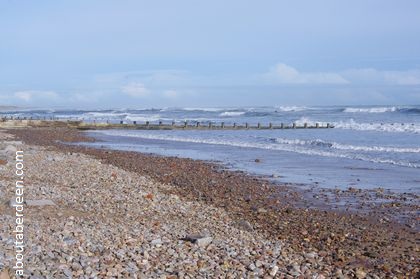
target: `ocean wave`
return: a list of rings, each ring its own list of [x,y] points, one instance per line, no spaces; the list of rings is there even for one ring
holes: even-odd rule
[[[343,109],[343,112],[348,113],[379,113],[394,112],[398,110],[398,108],[396,107],[379,107],[361,108],[350,107],[348,108]]]
[[[394,112],[414,114],[420,114],[420,108],[418,107],[403,106],[399,107],[393,106],[390,106],[386,107],[352,107],[344,108],[341,112],[348,113],[383,113]]]
[[[96,131],[100,133],[113,136],[117,136],[132,137],[141,139],[158,140],[171,141],[189,143],[220,145],[247,148],[252,148],[293,152],[308,155],[315,155],[319,156],[352,159],[372,162],[389,164],[413,168],[420,168],[420,164],[410,162],[379,158],[374,158],[361,154],[352,154],[313,149],[311,149],[299,146],[271,143],[245,142],[233,140],[224,140],[220,139],[185,137],[151,134],[147,134],[135,132],[130,132],[114,130],[108,130],[104,131]]]
[[[279,107],[275,107],[276,111],[285,112],[295,112],[308,110],[309,108],[302,106],[281,106]]]
[[[83,116],[79,114],[67,114],[59,115],[61,114],[56,114],[53,116],[59,119],[63,119],[67,120],[71,119],[82,120]],[[47,117],[49,116],[44,116]],[[42,117],[41,115],[40,117]]]
[[[118,113],[114,112],[110,111],[112,112],[88,112],[82,115],[82,117],[90,119],[97,118],[105,119],[108,118],[113,118],[111,119],[119,118],[123,118],[128,114],[126,113]]]
[[[395,132],[403,132],[416,133],[420,133],[420,123],[360,123],[356,122],[352,119],[346,121],[342,121],[334,123],[333,124],[335,128],[348,129],[364,131],[374,131]]]
[[[349,119],[351,120],[335,122],[329,122],[333,127],[341,129],[347,129],[363,131],[379,131],[383,132],[406,133],[416,133],[416,134],[420,133],[420,123],[360,123],[353,120],[355,119]],[[311,126],[316,125],[314,124],[318,123],[323,126],[327,125],[328,122],[316,121],[306,117],[302,117],[294,121],[297,125],[303,125],[306,123]]]
[[[237,111],[225,111],[227,112],[220,113],[219,116],[224,117],[229,117],[240,116],[245,114],[245,112]]]
[[[272,116],[272,112],[256,111],[247,111],[245,114],[246,117],[267,117]]]
[[[180,108],[180,110],[189,111],[196,111],[213,112],[219,112],[227,109],[221,108]]]
[[[146,114],[130,113],[102,112],[90,112],[79,116],[79,118],[85,118],[83,119],[93,120],[97,119],[102,120],[112,120],[139,121],[143,122],[148,121],[171,120],[172,119],[168,119],[164,118],[159,114]]]
[[[411,114],[420,114],[420,108],[417,108],[414,107],[410,108],[401,108],[400,111],[404,113]]]
[[[152,121],[167,120],[169,119],[163,119],[160,114],[148,115],[131,114],[127,114],[124,118],[124,120],[129,121],[137,121],[141,122]]]
[[[335,142],[329,142],[318,139],[312,140],[291,139],[279,138],[274,138],[273,141],[280,144],[285,144],[307,146],[313,146],[330,148],[347,151],[354,151],[373,152],[377,152],[400,153],[420,153],[420,148],[393,147],[391,146],[365,146],[344,144]]]
[[[304,124],[308,124],[310,126],[315,126],[317,123],[322,126],[326,126],[328,124],[327,122],[319,121],[315,121],[307,117],[302,117],[292,122],[299,126],[303,126]],[[333,123],[328,123],[331,124]]]

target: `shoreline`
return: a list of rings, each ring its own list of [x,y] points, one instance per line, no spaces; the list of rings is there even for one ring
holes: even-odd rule
[[[76,130],[57,128],[33,128],[7,131],[28,144],[43,146],[49,149],[66,154],[80,153],[92,156],[105,164],[109,164],[130,172],[145,176],[165,185],[173,185],[167,194],[175,195],[188,202],[195,202],[220,209],[226,212],[242,229],[260,233],[269,239],[285,241],[298,251],[313,251],[322,257],[324,262],[334,269],[350,270],[354,276],[358,270],[385,275],[413,276],[419,272],[415,265],[418,252],[416,244],[416,231],[412,229],[389,220],[383,223],[378,222],[378,215],[367,216],[330,210],[323,210],[300,208],[296,205],[303,201],[299,193],[288,186],[280,186],[258,178],[245,175],[241,172],[225,170],[214,164],[188,159],[157,156],[133,152],[105,150],[62,144],[56,141],[71,142],[89,141],[93,140]]]
[[[381,222],[386,223],[392,220],[418,231],[420,230],[420,222],[416,219],[419,209],[420,196],[414,192],[395,191],[381,187],[360,189],[357,184],[351,184],[346,188],[339,188],[323,187],[321,183],[310,184],[289,182],[274,178],[269,175],[264,175],[230,167],[222,162],[197,159],[145,152],[128,150],[127,152],[141,153],[145,156],[171,158],[175,160],[191,160],[200,164],[207,164],[216,170],[231,172],[257,179],[260,183],[276,187],[280,187],[284,191],[292,192],[295,194],[291,202],[294,207],[298,207],[302,209],[310,209],[325,210],[344,213],[349,212],[366,216],[372,215],[373,218]],[[82,140],[102,143],[102,139],[90,135],[86,130],[81,132]],[[96,146],[82,145],[89,148],[108,151],[120,151],[100,146]],[[255,165],[261,161],[256,157]]]

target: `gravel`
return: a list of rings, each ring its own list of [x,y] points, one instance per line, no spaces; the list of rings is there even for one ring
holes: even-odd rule
[[[369,227],[370,221],[363,217],[333,212],[302,209],[291,206],[293,199],[288,199],[288,203],[278,202],[282,194],[298,197],[286,187],[279,192],[269,184],[238,174],[215,169],[212,165],[174,158],[160,158],[121,152],[98,151],[52,144],[52,140],[41,143],[49,137],[45,134],[22,130],[16,133],[25,143],[21,143],[4,132],[0,132],[0,157],[7,164],[1,164],[0,189],[0,274],[11,273],[14,262],[13,229],[15,219],[13,209],[7,204],[14,194],[14,163],[13,150],[6,147],[19,145],[25,153],[25,200],[51,200],[57,206],[34,206],[25,208],[25,278],[294,278],[382,278],[386,277],[415,278],[418,274],[418,247],[415,243],[417,232],[397,225],[381,224]],[[62,131],[46,132],[76,141],[83,137],[76,132]],[[194,170],[208,173],[196,175],[194,179],[184,171],[187,166]],[[276,194],[277,200],[266,193]],[[195,241],[187,240],[196,235]],[[207,192],[209,183],[213,188]],[[172,173],[164,176],[161,172]]]

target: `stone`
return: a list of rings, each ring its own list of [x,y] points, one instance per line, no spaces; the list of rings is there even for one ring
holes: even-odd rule
[[[305,256],[307,259],[313,259],[318,255],[316,253],[312,252],[310,253],[306,253]]]
[[[251,263],[248,267],[248,268],[250,271],[254,271],[256,269],[256,265],[255,267],[254,263]]]
[[[4,269],[0,274],[0,279],[10,279],[10,277],[7,269]]]
[[[26,200],[25,203],[26,205],[31,206],[56,206],[56,205],[53,201],[49,200]]]
[[[267,210],[263,208],[260,208],[256,211],[259,213],[267,213]]]
[[[213,238],[209,236],[197,235],[187,235],[186,237],[182,239],[182,240],[191,242],[196,244],[201,247],[206,248],[213,240]]]
[[[263,262],[259,260],[258,259],[255,263],[256,267],[260,268],[263,264]]]
[[[23,205],[16,202],[16,198],[14,197],[15,198],[11,198],[8,203],[10,207],[13,207],[19,205]]]
[[[245,231],[253,231],[253,227],[248,221],[244,220],[241,220],[236,223],[238,228]]]
[[[68,277],[68,278],[72,278],[72,272],[68,269],[64,269],[63,271],[64,275]]]
[[[373,278],[394,277],[400,275],[409,277],[415,271],[415,253],[407,250],[407,256],[393,262],[384,256],[385,262],[368,270],[344,265],[335,259],[343,256],[342,251],[349,247],[348,259],[349,263],[363,255],[372,257],[372,251],[377,251],[375,246],[366,250],[352,244],[370,239],[370,229],[364,238],[365,223],[357,224],[346,233],[346,241],[341,240],[342,228],[333,226],[335,222],[346,222],[348,217],[341,219],[330,219],[329,213],[312,219],[311,209],[301,210],[292,205],[293,191],[278,195],[280,202],[266,203],[259,196],[259,190],[267,189],[277,197],[277,191],[273,192],[263,183],[244,185],[242,192],[242,179],[231,178],[230,173],[221,171],[221,176],[201,170],[193,172],[191,184],[204,196],[208,185],[213,185],[207,196],[228,205],[228,210],[197,200],[175,195],[189,176],[184,175],[189,163],[178,170],[177,164],[184,162],[161,157],[152,160],[164,161],[168,165],[157,173],[151,172],[153,178],[163,172],[167,175],[162,184],[140,174],[149,172],[148,167],[143,171],[142,166],[133,160],[127,170],[110,165],[116,151],[106,152],[102,166],[94,156],[86,156],[81,153],[69,154],[42,148],[15,145],[31,155],[24,158],[30,187],[31,200],[50,199],[57,202],[57,207],[28,207],[31,212],[25,221],[30,227],[26,234],[31,241],[30,256],[26,265],[28,278],[167,278],[295,278]],[[6,266],[12,266],[14,257],[13,244],[15,240],[10,234],[10,226],[0,226],[0,275]],[[2,158],[1,149],[13,143],[0,143],[0,159],[10,160],[7,166],[0,165],[0,169],[13,169],[13,153]],[[0,186],[16,180],[14,171],[6,171],[0,179]],[[14,224],[14,214],[0,214],[1,224]],[[266,221],[273,222],[273,239],[263,225]],[[13,189],[4,188],[4,202],[9,201]],[[374,235],[379,244],[388,243],[383,234]],[[405,235],[394,234],[398,245]],[[52,164],[47,157],[61,162]],[[330,237],[330,245],[324,241],[324,237]],[[141,172],[130,172],[131,166]],[[146,198],[148,193],[153,193],[153,197]],[[14,272],[10,269],[8,279]],[[59,129],[50,133],[61,133]],[[190,233],[194,235],[181,239]],[[338,265],[345,270],[337,270]]]
[[[279,269],[280,268],[276,265],[274,266],[273,266],[269,273],[270,275],[270,276],[274,277],[277,273]]]
[[[162,238],[157,238],[159,239],[155,239],[151,241],[151,244],[157,246],[162,244],[163,243],[161,239]]]
[[[15,153],[17,150],[17,148],[13,145],[8,145],[4,150],[5,153]]]
[[[356,277],[356,278],[361,279],[367,278],[366,277],[367,273],[362,269],[357,269],[355,273]]]
[[[201,247],[204,248],[206,248],[213,240],[213,238],[211,237],[205,237],[197,239],[196,244]]]

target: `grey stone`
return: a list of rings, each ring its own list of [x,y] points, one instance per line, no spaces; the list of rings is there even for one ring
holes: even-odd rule
[[[53,201],[49,200],[26,200],[25,203],[26,205],[31,206],[56,206],[56,205]]]
[[[7,145],[5,149],[4,150],[5,153],[13,153],[17,151],[17,150],[16,146],[12,145]]]
[[[241,220],[236,223],[238,228],[241,230],[248,231],[253,231],[253,227],[248,221],[244,220]]]
[[[161,238],[157,238],[159,239],[155,239],[151,241],[151,244],[154,245],[161,245],[162,243],[162,242]]]
[[[256,211],[259,213],[267,213],[267,210],[263,208],[260,208]]]
[[[199,246],[204,248],[208,246],[213,240],[213,238],[211,237],[202,237],[204,238],[200,238],[196,240],[196,244]]]
[[[276,264],[275,266],[273,266],[272,270],[271,268],[269,275],[270,273],[270,276],[274,277],[277,273],[279,269],[279,268]]]
[[[22,205],[24,204],[20,204],[16,202],[16,198],[14,197],[10,199],[8,204],[9,204],[10,207],[19,206],[17,205]]]
[[[72,278],[72,272],[68,269],[64,269],[63,272],[67,278]]]
[[[181,240],[189,241],[198,245],[199,246],[204,248],[208,246],[213,240],[213,238],[209,236],[195,235],[189,235],[184,238]]]

